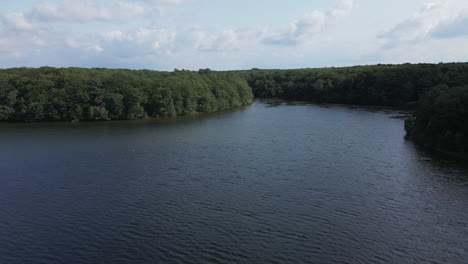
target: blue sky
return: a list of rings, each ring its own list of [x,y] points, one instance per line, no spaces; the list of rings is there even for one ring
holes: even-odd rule
[[[165,70],[210,68],[217,70],[263,68],[295,68],[341,66],[386,63],[403,63],[468,61],[468,1],[464,0],[298,0],[291,1],[277,0],[223,0],[57,0],[2,0],[0,8],[0,55],[2,59],[1,68],[25,66],[29,67],[48,66],[64,67],[75,66]]]

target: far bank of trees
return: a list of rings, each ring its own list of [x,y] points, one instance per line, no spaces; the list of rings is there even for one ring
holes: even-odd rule
[[[26,68],[17,68],[0,70],[0,121],[24,121],[29,122],[38,121],[125,120],[139,119],[147,117],[170,117],[217,111],[247,104],[253,101],[252,90],[244,79],[231,73],[215,72],[208,70],[201,70],[197,72],[186,71],[166,72],[100,69],[66,68],[57,68],[43,67],[38,69]]]
[[[407,132],[407,137],[414,140],[418,144],[435,149],[467,156],[468,154],[468,85],[454,87],[450,87],[446,85],[440,85],[435,87],[424,96],[415,114],[415,118],[407,120],[405,124],[405,128]]]
[[[255,96],[261,98],[279,98],[291,100],[299,100],[323,103],[332,103],[374,106],[402,106],[412,102],[416,102],[433,87],[442,84],[451,87],[468,84],[468,63],[451,63],[449,64],[416,64],[363,66],[334,68],[283,70],[265,70],[253,69],[249,71],[239,71],[238,73],[246,79],[253,90]]]

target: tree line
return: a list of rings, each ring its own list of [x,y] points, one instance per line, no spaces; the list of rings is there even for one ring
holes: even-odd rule
[[[160,72],[145,70],[62,68],[61,68],[41,67],[43,68],[16,68],[0,70],[0,121],[59,121],[130,120],[148,117],[170,117],[217,111],[248,104],[253,100],[252,90],[244,79],[231,73],[215,72],[208,70],[201,70],[197,72],[188,71]]]
[[[434,86],[444,84],[451,87],[468,84],[468,63],[456,63],[440,64],[413,64],[391,65],[379,65],[332,68],[285,70],[266,70],[254,69],[247,71],[237,71],[240,75],[244,77],[252,88],[255,96],[261,98],[265,97],[309,101],[320,103],[330,103],[375,106],[401,106],[417,101]]]
[[[468,151],[468,85],[452,87],[445,85],[438,85],[424,95],[414,117],[405,121],[405,128],[407,132],[407,137],[413,140],[418,144],[435,149],[457,154],[467,157]]]

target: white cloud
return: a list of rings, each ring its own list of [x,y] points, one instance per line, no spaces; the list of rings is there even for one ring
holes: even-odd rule
[[[427,38],[423,44],[415,43],[409,43],[405,45],[396,46],[391,49],[383,49],[378,52],[374,60],[384,61],[387,63],[404,63],[408,62],[412,63],[433,62],[431,63],[446,62],[455,62],[466,61],[468,58],[468,51],[466,48],[466,39],[460,38],[456,38],[449,41],[445,39],[439,39]]]
[[[354,6],[354,0],[342,0],[340,5],[336,8],[331,11],[331,17],[337,19],[342,18],[348,16],[351,12]]]
[[[342,18],[347,16],[352,10],[354,2],[353,0],[343,0],[338,7],[335,8],[328,12],[324,12],[316,10],[303,16],[303,17],[290,23],[289,26],[278,31],[271,33],[267,32],[262,41],[264,44],[271,45],[282,45],[289,46],[302,44],[310,40],[317,35],[325,30],[328,26],[332,25]]]
[[[442,2],[427,2],[419,11],[415,13],[409,18],[378,35],[378,38],[383,41],[383,48],[394,48],[400,45],[407,45],[426,41],[431,38],[444,38],[468,35],[468,13],[466,10],[468,3],[447,0]]]
[[[23,13],[19,12],[14,12],[16,13],[9,13],[3,16],[3,22],[5,26],[10,28],[11,29],[19,31],[30,31],[35,30],[37,29],[37,25],[27,19]]]
[[[199,0],[139,0],[145,2],[149,4],[151,4],[155,6],[174,5],[182,4],[185,3],[196,2]]]
[[[317,10],[309,12],[288,24],[288,20],[283,21],[284,27],[272,27],[267,20],[291,15],[289,8],[286,16],[267,14],[254,22],[265,26],[249,26],[249,15],[261,13],[256,10],[245,13],[239,13],[241,27],[237,27],[235,20],[220,20],[219,15],[209,18],[213,10],[222,10],[224,3],[209,10],[202,8],[189,9],[182,5],[198,2],[195,0],[108,0],[104,1],[88,0],[38,0],[30,9],[14,13],[0,14],[0,52],[4,66],[36,66],[41,65],[64,66],[152,68],[162,69],[215,67],[222,69],[261,67],[301,67],[343,65],[369,63],[410,62],[462,60],[468,58],[466,47],[468,32],[468,2],[464,0],[433,0],[440,2],[429,3],[405,19],[393,21],[396,8],[380,19],[374,18],[382,15],[378,9],[367,9],[369,4],[351,0],[333,0],[339,4],[327,10]],[[367,29],[367,18],[363,16],[372,11],[375,25]],[[376,36],[378,28],[390,22],[394,25]],[[403,10],[407,6],[403,0],[398,0],[397,6]],[[102,22],[106,23],[82,24],[86,22]],[[381,4],[388,7],[394,4]]]
[[[468,8],[461,11],[457,16],[452,19],[449,19],[445,21],[441,21],[431,32],[431,36],[437,38],[452,38],[457,37],[468,36]]]
[[[109,32],[106,32],[102,34],[103,39],[107,41],[111,41],[116,40],[121,41],[125,39],[125,36],[123,32],[121,31],[113,31]]]
[[[256,35],[256,31],[247,29],[239,30],[227,29],[218,34],[213,33],[202,29],[192,29],[190,33],[191,34],[192,46],[195,50],[203,52],[236,52],[244,50],[249,47],[253,47],[258,43],[258,38]]]
[[[140,0],[140,5],[128,2],[111,2],[106,5],[84,0],[73,1],[69,0],[50,1],[44,2],[37,2],[29,13],[12,13],[2,19],[0,37],[0,53],[10,57],[14,56],[26,60],[35,58],[49,65],[47,56],[52,54],[58,62],[72,59],[71,65],[86,61],[102,65],[103,61],[111,66],[113,62],[139,63],[137,61],[158,60],[175,61],[167,63],[190,63],[188,58],[196,59],[232,56],[238,61],[247,54],[258,55],[260,50],[269,53],[262,43],[266,39],[292,32],[288,37],[297,43],[304,43],[310,38],[348,14],[352,7],[353,0],[343,0],[340,5],[328,12],[314,11],[295,21],[287,29],[248,28],[223,29],[219,31],[203,26],[185,26],[181,24],[153,23],[148,19],[142,27],[124,28],[120,22],[135,19],[159,9],[159,6],[193,2],[197,0]],[[108,21],[108,25],[84,34],[74,31],[79,25],[59,22],[90,22],[92,21]],[[158,5],[150,7],[142,3]],[[17,58],[10,61],[22,61]]]
[[[65,41],[66,45],[71,48],[76,49],[81,49],[85,51],[93,52],[97,52],[99,53],[104,51],[104,50],[99,43],[96,43],[92,41],[84,39],[85,40],[80,40],[75,38],[68,37]]]
[[[111,57],[118,58],[126,58],[131,57],[135,58],[142,57],[146,55],[171,55],[175,53],[177,40],[179,33],[175,30],[168,28],[162,28],[158,29],[150,28],[139,28],[134,30],[122,31],[111,31],[87,36],[78,41],[74,39],[68,43],[70,48],[78,49],[84,52],[94,51],[102,52]]]
[[[127,2],[118,2],[106,7],[97,6],[94,2],[79,0],[74,1],[68,0],[64,0],[59,2],[39,2],[34,5],[33,13],[42,20],[51,21],[85,22],[92,21],[128,21],[142,17],[145,13],[145,8],[135,3]]]
[[[43,26],[38,23],[31,21],[24,13],[18,12],[11,13],[8,13],[0,17],[0,53],[4,62],[9,58],[14,58],[16,59],[26,57],[31,54],[36,53],[45,47],[47,43]]]

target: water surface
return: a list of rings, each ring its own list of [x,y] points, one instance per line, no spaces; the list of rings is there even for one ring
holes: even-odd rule
[[[0,124],[0,263],[307,263],[468,263],[468,169],[462,163],[428,155],[404,139],[403,120],[388,118],[396,114],[390,111],[293,103],[269,103],[258,101],[246,109],[174,120],[94,123],[16,124]]]

